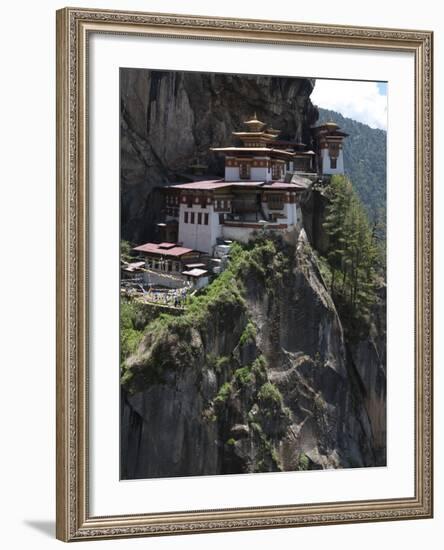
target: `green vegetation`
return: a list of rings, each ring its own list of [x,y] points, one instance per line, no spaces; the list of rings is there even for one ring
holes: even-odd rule
[[[317,265],[322,278],[327,288],[331,287],[332,272],[328,261],[325,257],[321,256],[318,252],[313,249],[312,252],[316,260]]]
[[[263,375],[266,373],[267,361],[264,355],[261,354],[261,355],[257,357],[254,361],[252,365],[252,371],[256,376]]]
[[[215,399],[215,401],[214,399],[215,404],[220,404],[224,403],[229,399],[232,394],[233,388],[231,384],[232,383],[226,382],[221,386]]]
[[[281,239],[275,234],[267,232],[263,232],[258,234],[253,242],[248,245],[242,246],[236,243],[232,246],[231,255],[230,267],[233,266],[235,275],[241,280],[247,281],[254,278],[264,283],[268,291],[272,291],[279,285],[283,284],[283,280],[290,272],[290,264],[289,251]]]
[[[362,331],[367,328],[370,318],[370,309],[376,298],[375,290],[378,277],[377,270],[380,256],[375,235],[371,228],[366,213],[349,180],[343,176],[333,176],[326,192],[330,201],[323,227],[329,239],[329,248],[327,254],[327,258],[331,274],[328,277],[331,294],[338,308],[342,322],[350,337],[357,337],[362,336]]]
[[[120,309],[120,341],[121,349],[120,353],[121,357],[121,363],[130,355],[135,352],[141,341],[143,333],[138,327],[137,321],[138,311],[138,305],[134,302],[129,302],[125,300],[121,300]]]
[[[258,447],[258,455],[256,465],[254,470],[256,473],[272,471],[280,471],[282,469],[277,452],[272,442],[264,433],[261,429],[255,431],[256,432]]]
[[[218,277],[199,294],[187,299],[187,312],[181,319],[195,326],[208,321],[216,310],[220,313],[233,306],[237,307],[242,311],[245,307],[245,301],[243,297],[243,291],[238,278],[239,270],[243,260],[244,251],[241,246],[236,243],[231,246],[231,260],[227,269],[221,273]]]
[[[251,366],[246,366],[241,368],[240,368],[235,371],[234,376],[235,380],[241,385],[246,385],[254,381],[254,376],[252,372]]]
[[[310,461],[308,457],[305,453],[301,452],[298,457],[298,461],[297,470],[301,471],[305,471],[309,469]]]
[[[237,385],[240,388],[254,383],[259,384],[263,384],[267,378],[267,374],[265,369],[266,361],[264,356],[261,355],[253,361],[250,365],[246,365],[245,367],[241,367],[235,370],[233,376],[233,380]]]
[[[200,342],[196,339],[192,328],[185,323],[181,323],[181,318],[169,315],[161,315],[143,326],[143,330],[137,330],[138,320],[143,313],[153,311],[144,304],[133,301],[127,301],[121,300],[121,310],[126,321],[121,326],[121,361],[122,373],[121,382],[129,392],[136,392],[154,383],[162,382],[165,371],[172,369],[176,370],[192,364],[201,353]],[[134,356],[130,365],[126,360],[129,355]],[[133,345],[129,348],[125,347],[127,339]],[[137,345],[142,341],[142,337],[146,339],[143,346]],[[169,330],[174,324],[175,330]]]
[[[197,331],[204,337],[209,330],[226,330],[214,326],[215,313],[222,324],[229,318],[246,316],[245,288],[244,283],[258,277],[271,291],[274,285],[283,283],[279,276],[289,270],[289,259],[282,249],[283,245],[277,239],[267,235],[261,235],[252,243],[245,246],[235,243],[231,246],[229,266],[213,282],[196,295],[187,297],[186,311],[180,316],[162,313],[153,320],[148,319],[141,306],[136,306],[134,302],[128,303],[122,310],[123,321],[121,334],[122,348],[121,360],[122,364],[128,356],[135,352],[142,337],[142,332],[150,335],[152,351],[145,359],[152,363],[156,345],[161,345],[162,341],[177,339],[178,344],[174,348],[174,356],[177,362],[179,355],[190,358],[194,352],[190,344],[192,331]],[[230,358],[209,355],[209,360],[216,372],[220,372],[230,364]],[[241,344],[253,341],[256,335],[256,327],[249,321],[239,339]],[[129,381],[131,377],[128,372],[124,380]],[[171,355],[170,350],[166,355]]]
[[[267,372],[266,368],[267,364],[265,357],[261,355],[251,364],[251,372],[257,384],[264,384],[267,380]]]
[[[203,360],[208,368],[213,370],[219,385],[213,397],[209,397],[202,412],[202,420],[207,423],[216,423],[220,436],[227,446],[234,449],[237,442],[230,432],[233,420],[239,413],[239,402],[249,412],[244,421],[248,423],[258,452],[255,471],[273,471],[281,469],[275,442],[282,434],[288,424],[289,414],[283,403],[283,398],[277,387],[268,381],[266,357],[260,355],[246,365],[240,361],[241,347],[256,342],[257,328],[250,318],[245,301],[248,285],[248,292],[266,292],[271,296],[285,285],[285,278],[290,272],[294,249],[288,247],[279,236],[262,234],[248,245],[232,244],[229,265],[224,272],[202,291],[187,299],[187,308],[181,316],[162,314],[151,320],[142,305],[128,300],[122,308],[122,338],[125,342],[125,351],[122,355],[122,383],[129,393],[137,392],[153,384],[166,384],[169,378],[166,374],[174,370],[185,369]],[[238,319],[233,346],[240,350],[227,355],[220,355],[211,350],[205,354],[206,341],[213,342],[214,335],[233,325],[233,319]]]
[[[125,240],[121,240],[120,243],[120,256],[123,261],[130,262],[132,258],[131,259],[132,253],[132,248],[131,244],[127,241]]]
[[[282,406],[283,400],[282,395],[276,386],[269,382],[265,382],[261,387],[258,393],[258,400],[263,404],[269,405]]]
[[[220,356],[214,353],[210,353],[206,355],[206,360],[208,367],[213,369],[216,373],[220,374],[223,370],[229,366],[230,362],[230,357],[226,356]]]
[[[254,342],[255,339],[257,334],[256,328],[254,324],[250,321],[249,321],[246,326],[239,340],[239,345],[244,345],[248,343]]]
[[[333,111],[319,108],[319,124],[332,120],[338,124],[344,132],[349,134],[344,143],[344,168],[365,208],[374,232],[377,237],[381,260],[385,266],[386,254],[386,206],[387,134],[385,130],[371,128],[365,124],[353,120]]]

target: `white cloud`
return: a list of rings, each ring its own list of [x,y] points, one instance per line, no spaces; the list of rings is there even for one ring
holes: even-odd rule
[[[311,95],[311,99],[314,104],[320,107],[336,111],[345,116],[366,124],[373,128],[387,129],[387,96],[380,93],[376,82],[347,81],[337,80],[327,80],[317,79],[314,89]]]

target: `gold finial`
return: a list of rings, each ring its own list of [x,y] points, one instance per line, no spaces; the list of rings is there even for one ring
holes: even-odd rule
[[[249,131],[254,132],[260,132],[264,128],[266,124],[257,119],[257,115],[256,110],[252,119],[243,122],[249,127]]]
[[[332,119],[331,115],[330,114],[329,121],[324,125],[331,127],[339,127],[338,124],[335,123]]]

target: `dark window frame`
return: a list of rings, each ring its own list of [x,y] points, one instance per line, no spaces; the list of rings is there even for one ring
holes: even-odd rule
[[[245,162],[241,162],[239,166],[239,175],[240,179],[245,180],[247,180],[251,178],[251,170],[250,163]]]

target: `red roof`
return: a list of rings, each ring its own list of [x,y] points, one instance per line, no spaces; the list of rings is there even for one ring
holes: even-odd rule
[[[206,190],[216,189],[230,185],[230,183],[220,179],[218,180],[213,180],[199,181],[169,186],[167,187],[178,189],[190,189],[203,190],[208,189]]]
[[[179,246],[175,244],[169,243],[159,243],[161,244],[154,243],[147,243],[134,248],[133,250],[140,252],[143,252],[151,254],[155,254],[161,256],[167,256],[180,257],[191,252],[197,252],[195,250]],[[162,244],[172,244],[172,248],[162,248]]]
[[[294,181],[295,176],[293,176],[293,182],[275,181],[268,182],[260,181],[252,181],[248,180],[242,181],[227,181],[221,180],[200,182],[196,182],[181,184],[174,186],[183,189],[192,189],[196,190],[205,189],[215,189],[227,187],[241,187],[250,188],[259,187],[265,189],[280,189],[297,190],[302,188],[306,188],[310,185],[310,180],[303,178],[298,178],[298,181]],[[161,248],[171,247],[171,243],[162,243],[159,245],[155,245]],[[202,184],[206,184],[203,187]]]
[[[306,189],[307,187],[297,183],[290,183],[279,181],[275,181],[277,182],[268,183],[263,185],[262,188],[265,189],[274,189],[291,190],[296,191],[301,189]]]
[[[226,153],[236,152],[257,153],[263,153],[262,157],[263,156],[270,156],[270,153],[293,157],[295,152],[291,151],[287,151],[283,149],[275,149],[272,147],[242,147],[228,146],[230,147],[216,148],[210,148],[211,151]]]

